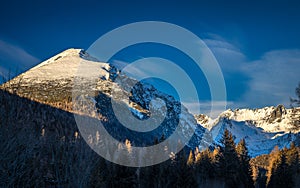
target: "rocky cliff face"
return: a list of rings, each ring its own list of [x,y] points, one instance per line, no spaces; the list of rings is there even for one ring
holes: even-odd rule
[[[243,138],[245,139],[249,147],[250,155],[254,157],[263,154],[270,153],[275,146],[279,146],[279,148],[288,147],[291,141],[298,141],[300,129],[299,123],[300,115],[300,108],[286,109],[283,105],[279,105],[276,107],[267,107],[260,109],[245,109],[227,110],[222,113],[214,121],[205,115],[196,115],[197,122],[209,129],[215,144],[219,144],[224,130],[228,129],[234,136],[236,144]]]
[[[183,138],[188,132],[195,131],[195,133],[188,145],[193,148],[199,145],[206,129],[199,125],[194,118],[183,105],[171,96],[159,91],[151,85],[146,83],[137,82],[132,89],[131,84],[136,82],[136,81],[124,75],[116,68],[106,63],[100,62],[81,49],[69,49],[47,60],[10,81],[1,86],[4,89],[11,93],[42,103],[49,105],[74,113],[85,115],[105,121],[106,121],[106,128],[117,138],[121,140],[129,139],[137,145],[145,145],[152,144],[155,138],[168,138],[175,131],[178,126],[183,128],[179,137]],[[122,126],[115,114],[111,101],[113,101],[131,112],[131,119],[146,120],[156,113],[159,116],[164,118],[161,125],[156,129],[147,133],[136,134],[138,133]]]
[[[269,122],[272,123],[275,119],[279,119],[279,122],[281,118],[285,115],[286,115],[287,112],[284,106],[282,105],[278,105],[272,112],[269,118]]]
[[[227,110],[221,113],[217,119],[211,120],[208,116],[204,115],[196,115],[195,117],[199,123],[210,129],[216,124],[221,120],[219,119],[225,118],[239,122],[244,121],[252,124],[262,129],[267,132],[282,132],[282,131],[287,133],[291,131],[292,132],[299,132],[300,130],[297,122],[300,118],[300,107],[296,108],[288,109],[282,105],[278,105],[277,107],[272,106],[270,107],[266,107],[259,109],[245,109]],[[204,123],[208,121],[210,123]]]
[[[247,138],[250,149],[253,156],[269,152],[270,148],[280,143],[281,148],[287,145],[297,137],[288,135],[289,133],[296,134],[300,129],[300,108],[286,109],[282,104],[275,107],[267,107],[260,109],[240,109],[223,111],[217,119],[212,119],[204,114],[194,116],[179,102],[169,95],[161,92],[151,85],[143,82],[138,82],[133,79],[128,77],[115,67],[97,60],[84,51],[79,49],[69,49],[47,60],[10,81],[1,86],[2,89],[14,94],[73,113],[95,118],[102,121],[106,128],[113,137],[123,142],[128,138],[135,146],[148,145],[153,144],[154,140],[161,138],[166,139],[175,132],[177,127],[181,127],[181,134],[176,138],[183,139],[191,132],[195,132],[192,138],[187,144],[190,149],[207,147],[214,143],[217,144],[220,137],[225,128],[231,129],[236,138],[236,143],[242,138]],[[161,122],[155,121],[151,123],[159,123],[161,125],[150,131],[141,133],[123,126],[116,114],[112,104],[113,102],[118,105],[120,111],[123,112],[129,111],[131,113],[121,113],[129,122],[140,121],[147,125],[148,120],[153,116],[162,117]],[[269,143],[268,147],[265,143]],[[260,135],[260,137],[253,136]]]

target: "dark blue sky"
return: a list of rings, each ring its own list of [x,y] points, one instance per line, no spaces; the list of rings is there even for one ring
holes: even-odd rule
[[[39,58],[44,58],[69,47],[81,47],[86,48],[96,39],[103,34],[119,26],[133,22],[149,20],[156,20],[169,22],[183,26],[201,37],[203,35],[208,32],[218,34],[230,41],[238,45],[252,58],[258,58],[265,52],[273,49],[290,48],[298,48],[300,44],[300,26],[299,22],[300,14],[299,10],[300,6],[299,2],[295,1],[250,2],[234,1],[133,1],[78,1],[10,1],[2,2],[0,10],[1,22],[1,38],[14,41]]]
[[[223,71],[227,87],[229,106],[236,107],[260,107],[266,105],[275,105],[279,103],[287,103],[289,97],[294,95],[293,88],[300,79],[298,74],[299,70],[300,28],[300,3],[296,1],[209,1],[108,1],[74,1],[9,1],[1,2],[0,13],[0,67],[3,71],[17,69],[23,71],[52,56],[68,48],[80,48],[87,49],[97,38],[115,28],[129,23],[148,20],[169,22],[186,28],[204,40],[214,53]],[[272,86],[279,85],[274,89],[278,95],[264,89],[266,85]],[[288,81],[293,79],[289,86],[278,77],[284,77]],[[276,74],[269,69],[279,70],[281,74]],[[15,57],[17,52],[22,59]],[[203,97],[204,102],[210,98]],[[135,50],[134,55],[138,56]]]

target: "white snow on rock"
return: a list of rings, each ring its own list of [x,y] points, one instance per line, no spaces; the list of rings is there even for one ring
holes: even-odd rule
[[[248,122],[241,121],[239,122],[233,120],[223,119],[217,123],[211,130],[212,136],[216,144],[221,144],[220,141],[222,138],[223,133],[225,129],[229,130],[232,133],[236,143],[238,143],[241,139],[245,139],[249,152],[250,156],[254,157],[262,154],[266,154],[271,152],[275,148],[273,147],[277,146],[282,149],[284,147],[288,147],[291,141],[295,140],[295,135],[291,133],[275,132],[265,132],[262,128],[254,126],[254,125]]]
[[[110,64],[104,63],[99,62],[91,61],[92,58],[87,55],[89,54],[82,55],[83,51],[80,49],[68,49],[34,67],[28,71],[20,75],[22,78],[22,80],[32,81],[32,83],[45,81],[50,80],[58,79],[71,78],[78,76],[88,78],[97,78],[101,77],[109,78],[109,73],[107,70]]]
[[[203,114],[193,116],[188,110],[171,96],[159,91],[150,84],[143,83],[135,89],[131,89],[132,84],[137,82],[123,74],[116,68],[107,63],[100,62],[82,49],[68,49],[34,67],[5,84],[7,88],[15,84],[12,92],[22,87],[24,96],[29,95],[33,91],[29,90],[35,85],[44,85],[40,83],[51,83],[55,89],[60,86],[63,93],[66,88],[72,88],[73,84],[75,78],[79,78],[86,83],[92,81],[96,81],[91,89],[95,91],[100,91],[113,99],[118,100],[126,104],[129,110],[139,119],[145,119],[149,114],[150,107],[162,113],[163,117],[166,116],[165,110],[165,106],[171,106],[173,111],[180,114],[180,123],[184,125],[182,130],[183,135],[187,134],[192,130],[196,130],[195,134],[197,138],[201,138],[205,131],[209,133],[212,139],[208,138],[202,141],[209,145],[213,141],[218,144],[225,129],[228,129],[234,136],[237,144],[243,137],[248,145],[251,156],[255,156],[268,153],[277,145],[281,148],[288,145],[295,139],[295,135],[300,131],[300,108],[287,109],[282,105],[267,107],[259,109],[245,109],[227,110],[223,112],[215,119]],[[98,102],[94,98],[88,96],[85,98],[94,104]],[[123,98],[118,96],[118,92],[124,92]],[[37,90],[38,94],[45,89],[40,87]],[[46,91],[45,97],[49,97],[49,91]],[[119,82],[113,80],[118,76]],[[166,101],[158,100],[153,100],[158,98]],[[176,128],[173,124],[171,128]],[[32,99],[37,96],[31,96]]]
[[[286,109],[283,105],[279,105],[276,107],[273,106],[260,109],[237,109],[233,111],[229,109],[221,113],[217,118],[213,120],[207,116],[202,114],[198,115],[194,115],[198,123],[210,130],[215,144],[221,144],[220,141],[225,130],[228,129],[233,135],[237,144],[244,137],[248,146],[250,155],[253,157],[263,154],[270,153],[275,146],[281,148],[289,146],[290,142],[296,140],[296,134],[300,131],[299,127],[300,113],[300,108]]]

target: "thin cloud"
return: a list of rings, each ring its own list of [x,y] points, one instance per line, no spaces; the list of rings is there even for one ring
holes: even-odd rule
[[[288,98],[294,95],[295,88],[300,80],[299,72],[300,68],[300,49],[294,49],[292,50],[277,50],[268,52],[263,55],[261,59],[253,62],[248,63],[242,70],[251,77],[249,84],[249,91],[243,96],[243,100],[250,106],[260,107],[265,106],[281,104],[288,106],[290,102]]]
[[[36,62],[40,61],[40,60],[27,52],[23,49],[19,47],[8,43],[2,40],[0,40],[0,52],[1,56],[5,56],[8,57],[13,60],[16,61],[22,62],[24,65],[29,66],[30,66],[32,62]]]
[[[215,101],[214,104],[214,109],[212,112],[212,105],[211,101],[202,101],[198,102],[182,102],[184,106],[188,108],[189,112],[193,114],[205,114],[210,116],[211,118],[215,118],[222,112],[233,105],[235,103],[232,101]]]
[[[246,62],[246,56],[242,53],[240,49],[235,46],[235,45],[230,43],[219,36],[217,35],[209,35],[213,38],[208,38],[203,40],[212,52],[216,58],[220,66],[225,74],[235,71],[239,71],[241,67],[242,67],[244,62]]]
[[[123,61],[118,60],[114,60],[113,65],[117,67],[117,68],[122,70],[122,69],[126,67],[126,71],[122,73],[128,74],[126,75],[130,76],[145,77],[148,75],[150,75],[146,73],[150,70],[146,71],[144,67],[140,66],[131,66],[125,67],[128,65],[129,65],[131,64]]]
[[[260,59],[253,61],[247,61],[247,57],[243,53],[243,52],[234,45],[226,41],[222,38],[216,35],[212,35],[211,39],[204,39],[204,41],[214,54],[220,65],[225,76],[237,72],[250,79],[245,82],[247,89],[243,95],[239,98],[234,99],[229,106],[232,108],[257,108],[274,105],[283,104],[287,106],[290,104],[289,97],[293,97],[295,92],[295,88],[300,80],[299,72],[300,68],[300,49],[293,49],[277,50],[266,52]],[[191,106],[196,106],[196,104]]]
[[[12,71],[17,71],[15,70],[23,71],[30,68],[34,65],[41,61],[40,60],[29,53],[25,50],[18,46],[9,43],[2,40],[0,40],[0,60],[1,74],[4,76],[8,74],[9,70]]]
[[[215,103],[215,107],[213,112],[211,112],[211,101],[201,101],[200,103],[194,102],[182,102],[188,108],[191,113],[196,114],[203,113],[215,117],[219,115],[224,110],[224,106],[234,109],[237,108],[259,108],[267,106],[282,104],[289,106],[290,102],[288,97],[294,97],[295,88],[300,80],[299,72],[300,68],[300,49],[295,49],[277,50],[266,52],[260,59],[253,61],[247,61],[247,58],[242,51],[233,44],[228,42],[222,38],[217,36],[214,36],[208,39],[204,39],[204,41],[214,54],[218,61],[225,75],[230,75],[238,72],[240,74],[250,79],[249,80],[245,80],[246,90],[240,97],[235,98],[230,101],[220,101]],[[144,67],[134,67],[133,73],[141,75],[147,74],[143,68]],[[228,81],[235,81],[233,80],[225,80]],[[125,65],[125,63],[118,62]]]

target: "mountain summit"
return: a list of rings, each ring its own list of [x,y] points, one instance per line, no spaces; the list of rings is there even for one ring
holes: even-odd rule
[[[99,119],[105,122],[107,128],[114,137],[120,140],[128,139],[137,145],[151,145],[156,138],[167,138],[174,133],[178,125],[183,128],[180,132],[184,133],[178,137],[185,137],[191,131],[195,132],[188,145],[190,149],[195,149],[195,147],[204,148],[210,146],[217,146],[225,129],[230,130],[233,134],[237,143],[244,137],[249,147],[251,156],[256,156],[262,154],[268,153],[277,145],[281,148],[287,146],[293,141],[297,139],[300,128],[299,124],[300,108],[288,109],[281,105],[274,107],[267,107],[260,109],[247,109],[227,110],[220,114],[218,118],[214,119],[202,114],[194,116],[179,102],[169,95],[158,90],[153,86],[149,84],[140,82],[128,77],[115,67],[107,63],[100,62],[82,49],[68,49],[34,67],[26,72],[7,82],[0,87],[9,92],[25,98],[55,107],[66,111]],[[130,114],[126,113],[121,113],[130,122],[148,120],[155,114],[159,117],[163,117],[161,126],[149,132],[149,134],[137,132],[124,127],[115,113],[112,105],[112,101],[118,103],[124,111],[129,110]],[[152,126],[144,124],[143,126]],[[132,83],[135,83],[132,88]],[[119,79],[115,80],[117,76]]]
[[[88,116],[102,120],[107,124],[107,129],[111,129],[112,134],[122,140],[128,139],[136,144],[145,145],[153,143],[156,138],[168,138],[176,129],[179,124],[182,129],[182,135],[179,135],[182,139],[188,135],[191,131],[195,132],[191,140],[188,144],[189,148],[202,147],[207,147],[207,145],[200,146],[200,143],[211,143],[209,140],[203,142],[203,135],[207,130],[197,123],[195,119],[181,103],[177,101],[173,97],[158,90],[150,84],[139,82],[126,76],[113,66],[107,63],[100,62],[91,56],[83,50],[77,49],[69,49],[45,61],[4,84],[1,87],[10,92],[29,99],[55,107],[74,113]],[[155,114],[159,117],[164,117],[161,121],[161,126],[149,132],[149,134],[141,133],[140,136],[136,132],[122,126],[119,119],[116,116],[111,101],[115,101],[123,108],[125,113],[128,109],[131,114],[127,115],[127,121],[132,122],[136,119],[141,121],[150,119]],[[134,88],[131,87],[131,83],[135,83]],[[139,126],[145,126],[146,121]],[[118,81],[114,81],[117,76],[119,77]]]
[[[14,93],[22,97],[28,98],[32,100],[44,103],[61,108],[65,110],[71,110],[72,90],[74,79],[77,74],[80,64],[85,63],[89,65],[84,67],[89,74],[83,74],[79,76],[90,78],[96,78],[100,74],[106,77],[110,76],[109,75],[108,71],[109,64],[96,62],[97,60],[91,57],[81,49],[68,49],[34,67],[22,74],[2,85],[1,87],[4,88],[11,93]],[[104,66],[107,69],[103,69]]]
[[[283,105],[279,105],[276,107],[273,106],[260,109],[239,109],[233,110],[229,109],[223,112],[214,120],[205,115],[195,115],[197,122],[206,128],[209,129],[214,139],[215,144],[220,144],[221,136],[225,129],[229,130],[234,136],[237,143],[240,139],[245,139],[248,145],[251,157],[269,153],[277,146],[280,148],[288,147],[291,141],[299,140],[300,123],[299,124],[300,114],[300,108],[286,109]]]

